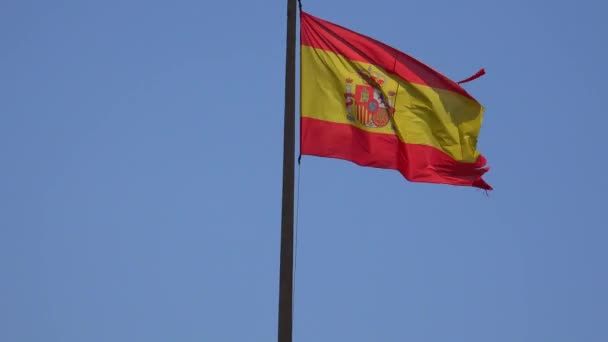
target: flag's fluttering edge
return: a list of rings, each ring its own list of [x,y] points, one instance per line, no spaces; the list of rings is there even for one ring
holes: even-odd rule
[[[409,181],[471,186],[489,190],[493,189],[481,178],[487,170],[485,158],[476,150],[477,140],[483,117],[483,107],[458,84],[413,58],[380,42],[301,11],[301,154],[342,159],[364,166],[398,170]]]

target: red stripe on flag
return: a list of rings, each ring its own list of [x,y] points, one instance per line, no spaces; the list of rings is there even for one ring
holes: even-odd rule
[[[364,166],[398,170],[408,181],[417,182],[438,183],[465,186],[471,186],[489,190],[493,189],[481,177],[490,169],[486,167],[486,159],[481,155],[475,163],[467,163],[456,161],[445,153],[431,146],[403,143],[395,135],[389,134],[371,133],[348,124],[343,124],[302,117],[301,122],[301,154],[347,160],[359,165]]]
[[[301,45],[317,48],[339,54],[351,60],[376,65],[408,82],[430,86],[455,92],[474,100],[472,96],[461,86],[425,64],[402,52],[381,42],[343,27],[305,13],[301,11]]]

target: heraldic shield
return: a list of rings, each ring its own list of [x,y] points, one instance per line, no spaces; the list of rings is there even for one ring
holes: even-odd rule
[[[346,89],[345,96],[347,112],[347,118],[351,121],[355,121],[366,127],[377,128],[383,127],[389,124],[391,117],[394,113],[394,98],[396,94],[394,91],[389,91],[386,97],[380,89],[384,84],[384,78],[380,73],[375,73],[370,70],[366,72],[360,72],[357,78],[359,82],[355,83],[353,78],[346,78]]]

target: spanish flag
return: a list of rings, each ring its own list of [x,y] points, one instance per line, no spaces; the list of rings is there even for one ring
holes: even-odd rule
[[[481,177],[488,170],[485,159],[476,148],[484,110],[482,106],[458,84],[410,56],[371,38],[300,11],[301,71],[301,127],[300,154],[342,159],[364,166],[398,170],[408,181],[447,184],[492,189]]]

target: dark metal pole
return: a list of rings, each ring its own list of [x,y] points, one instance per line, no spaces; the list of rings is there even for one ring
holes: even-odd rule
[[[293,270],[294,202],[295,137],[295,70],[296,36],[296,0],[287,0],[287,29],[286,52],[285,87],[284,130],[283,163],[282,208],[281,233],[280,264],[279,307],[278,318],[278,342],[292,342],[293,304]]]

